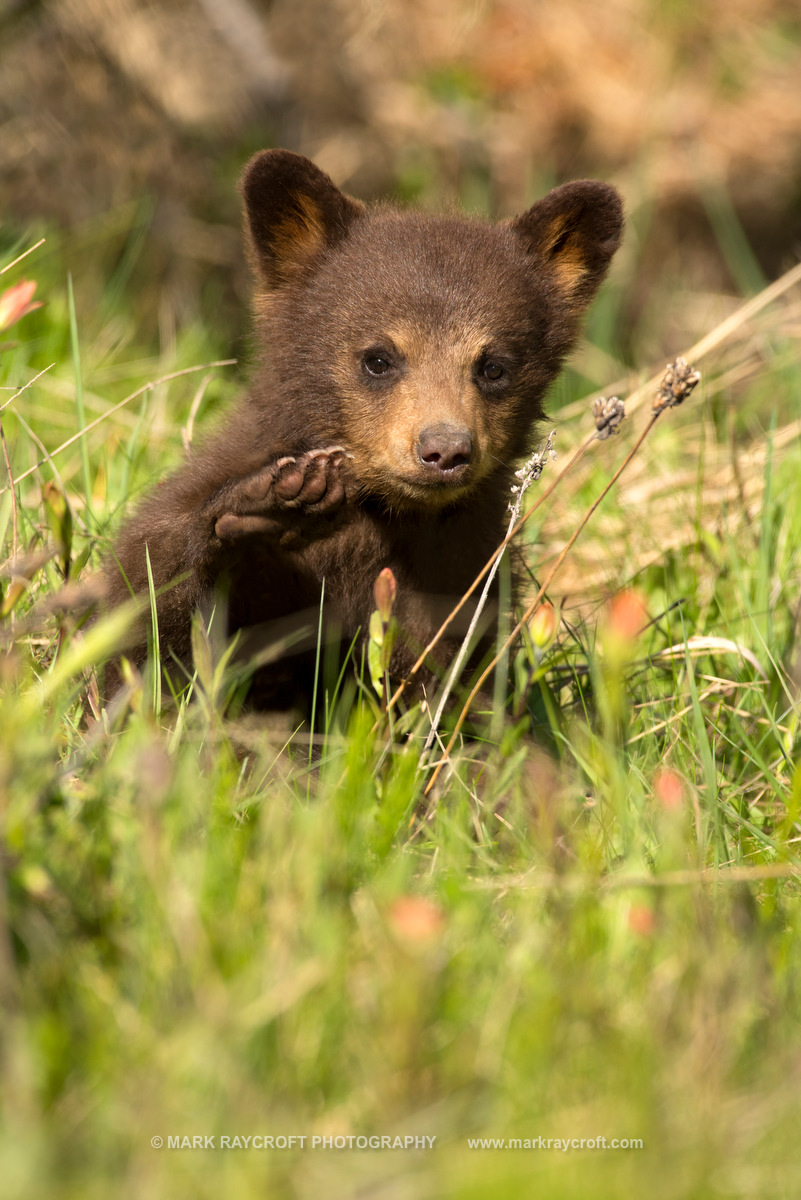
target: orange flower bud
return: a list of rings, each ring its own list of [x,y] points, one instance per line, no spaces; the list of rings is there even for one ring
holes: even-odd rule
[[[392,614],[392,610],[397,590],[397,584],[392,571],[389,567],[382,569],[375,581],[373,590],[377,608],[384,624],[388,623]]]
[[[614,639],[623,642],[632,642],[648,623],[649,617],[644,601],[635,591],[624,590],[613,597],[608,610],[605,623],[608,631]]]
[[[37,285],[35,281],[20,280],[20,282],[0,294],[0,331],[10,328],[14,324],[27,314],[42,306],[41,302],[31,303]]]
[[[628,923],[629,929],[633,932],[643,936],[647,936],[653,933],[655,923],[652,909],[646,905],[640,904],[636,904],[631,906],[628,913]]]
[[[394,935],[404,942],[423,944],[433,942],[442,932],[445,925],[445,916],[441,909],[431,901],[423,897],[405,896],[394,901],[389,911],[389,923]]]
[[[684,787],[682,778],[677,772],[670,768],[662,768],[656,774],[653,785],[655,796],[665,810],[674,811],[684,807]]]
[[[540,605],[529,622],[529,630],[533,643],[538,649],[543,650],[549,645],[556,633],[557,623],[555,610],[551,604],[545,603]]]

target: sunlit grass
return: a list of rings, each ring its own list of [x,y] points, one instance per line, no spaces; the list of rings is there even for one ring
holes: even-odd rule
[[[51,362],[55,365],[1,415],[16,477],[44,456],[15,414],[16,409],[53,458],[10,491],[0,479],[3,640],[0,656],[0,1140],[4,1195],[65,1197],[374,1196],[792,1196],[796,1193],[799,1037],[799,810],[797,657],[801,530],[799,442],[789,398],[798,394],[797,289],[710,355],[693,401],[662,419],[576,545],[550,590],[566,621],[540,655],[531,641],[513,650],[507,719],[465,743],[428,799],[417,730],[392,742],[370,685],[334,676],[314,734],[236,711],[237,686],[214,629],[196,628],[193,692],[162,710],[155,673],[128,676],[119,704],[98,717],[90,667],[118,644],[130,612],[88,626],[77,601],[55,610],[64,572],[41,489],[51,479],[73,508],[70,584],[86,586],[123,512],[179,454],[200,379],[212,375],[196,421],[200,432],[234,386],[223,368],[208,368],[149,387],[73,447],[54,453],[76,430],[73,347],[78,334],[86,423],[149,382],[226,357],[226,348],[194,326],[161,348],[126,326],[124,285],[83,313],[78,275],[73,336],[65,279],[39,280],[45,307],[2,336],[19,343],[0,353],[0,403]],[[644,426],[642,408],[629,416],[619,437],[595,445],[529,532],[529,565],[542,575]],[[638,1150],[469,1149],[467,1138],[642,1138]],[[435,1136],[433,1150],[312,1149],[312,1137]],[[589,407],[567,408],[556,438],[562,458],[587,435]],[[286,1150],[220,1149],[221,1136],[306,1136]],[[607,598],[621,587],[635,588],[644,619],[633,632]],[[213,1150],[170,1150],[168,1137],[214,1137]],[[10,566],[15,508],[23,578]],[[38,275],[35,255],[6,278]]]

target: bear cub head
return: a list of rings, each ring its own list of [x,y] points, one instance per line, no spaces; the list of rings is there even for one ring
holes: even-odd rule
[[[556,188],[517,218],[499,223],[457,215],[433,216],[381,206],[369,208],[342,193],[310,160],[282,149],[256,154],[242,176],[246,237],[258,282],[256,302],[260,355],[255,394],[274,433],[295,451],[336,442],[347,451],[355,496],[392,512],[429,511],[457,506],[526,451],[533,424],[543,415],[542,398],[577,336],[581,316],[603,279],[621,236],[624,211],[615,189],[598,181],[579,181]]]

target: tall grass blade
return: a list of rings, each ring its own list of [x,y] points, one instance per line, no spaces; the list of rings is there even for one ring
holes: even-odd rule
[[[92,517],[92,491],[88,445],[86,438],[86,420],[80,350],[73,287],[72,275],[68,273],[68,298],[70,329],[70,338],[75,379],[75,392],[76,412],[79,435],[85,510],[87,521],[91,523]]]

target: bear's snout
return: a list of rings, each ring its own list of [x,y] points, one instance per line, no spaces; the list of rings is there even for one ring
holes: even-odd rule
[[[426,427],[420,432],[417,442],[416,449],[419,460],[425,469],[433,475],[435,472],[450,479],[463,474],[473,456],[473,439],[469,429],[447,423],[440,423]]]

